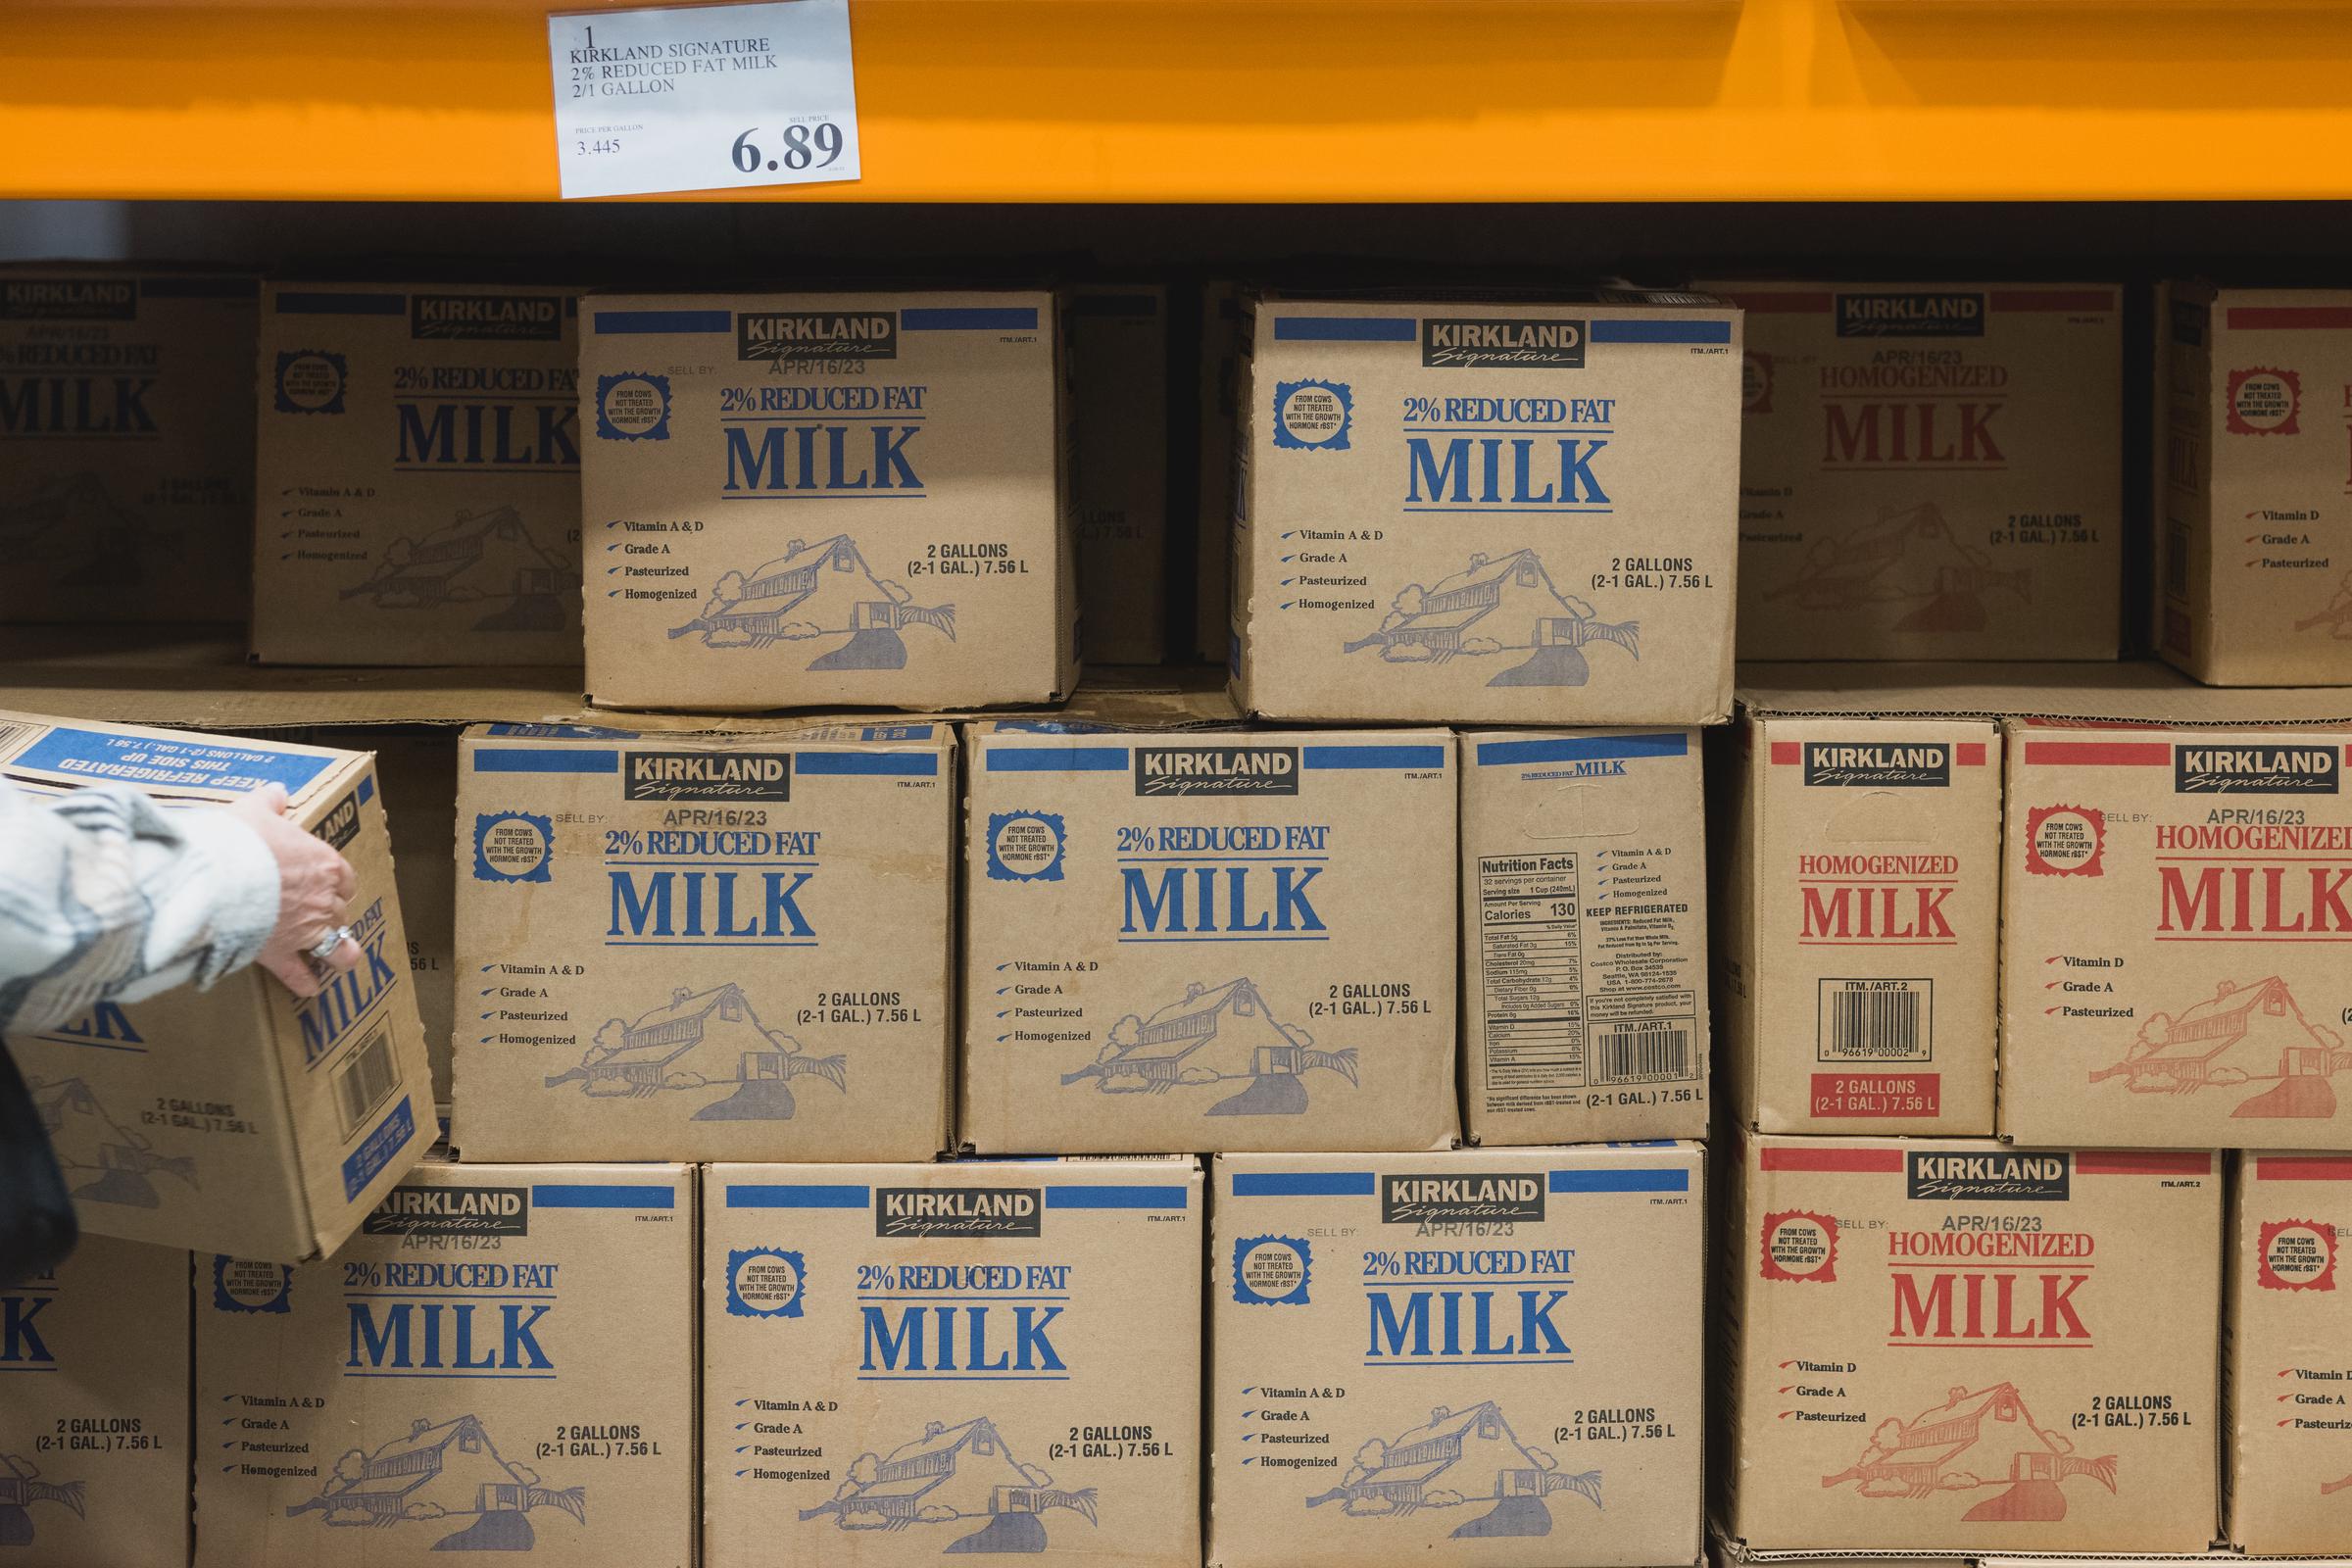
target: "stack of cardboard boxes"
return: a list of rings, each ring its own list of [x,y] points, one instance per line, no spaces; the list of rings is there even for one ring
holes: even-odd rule
[[[302,1005],[249,974],[11,1037],[93,1241],[63,1269],[1,1294],[0,1384],[0,1539],[69,1563],[265,1565],[543,1548],[591,1568],[1028,1552],[1179,1568],[1422,1559],[1493,1568],[1668,1568],[1722,1557],[2317,1554],[2348,1548],[2339,1285],[2335,1077],[2351,1063],[2352,820],[2340,806],[2352,706],[2329,693],[2228,694],[2122,663],[2121,287],[1731,284],[1716,294],[1607,289],[1536,301],[1206,290],[1194,333],[1166,288],[580,296],[552,288],[270,283],[261,292],[255,654],[267,663],[508,667],[242,674],[62,661],[1,694],[0,769],[43,796],[120,781],[205,841],[224,801],[263,781],[359,866],[363,970]],[[2300,452],[2332,303],[2179,290],[2171,300],[2166,642],[2212,680],[2320,676],[2222,588],[2210,519],[2267,506],[2283,582],[2334,546],[2256,455]],[[174,284],[59,276],[0,297],[0,366],[158,352]],[[1078,676],[1079,645],[1140,661],[1198,644],[1227,678]],[[1200,357],[1200,461],[1169,448],[1179,346]],[[81,503],[53,476],[25,503],[43,527]],[[1200,591],[1163,595],[1164,564],[1193,550]]]

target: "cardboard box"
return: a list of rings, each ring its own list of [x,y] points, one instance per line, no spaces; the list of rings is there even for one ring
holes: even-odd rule
[[[1245,371],[1245,459],[1236,527],[1236,698],[1247,710],[1286,719],[1547,724],[1705,723],[1723,718],[1730,702],[1739,439],[1740,313],[1707,297],[1612,290],[1576,303],[1521,304],[1258,299]]]
[[[1747,312],[1741,435],[1740,656],[1758,659],[2114,659],[2120,646],[2123,588],[2123,290],[2114,284],[1836,284],[1812,282],[1712,284]]]
[[[0,267],[0,621],[226,621],[243,619],[248,605],[254,472],[249,368],[255,351],[257,280],[251,276],[53,264]]]
[[[710,1568],[822,1561],[852,1568],[912,1568],[951,1553],[1052,1553],[1056,1560],[1136,1568],[1196,1568],[1200,1560],[1200,1447],[1201,1174],[1196,1161],[1171,1159],[836,1166],[714,1164],[704,1171],[704,1563]]]
[[[570,664],[580,658],[580,449],[575,295],[564,289],[480,285],[274,283],[266,285],[262,309],[253,651],[263,662],[329,664]]]
[[[982,1152],[1271,1149],[1429,1149],[1453,1138],[1456,964],[1454,741],[1446,731],[1311,732],[1070,727],[1057,720],[973,724],[966,791],[961,1138]]]
[[[1105,285],[1071,289],[1066,306],[1072,434],[1071,475],[1079,568],[1081,641],[1087,660],[1131,664],[1157,663],[1169,654],[1169,328],[1166,288]]]
[[[1460,799],[1464,1073],[1467,1130],[1473,1143],[1509,1145],[1703,1136],[1707,1130],[1706,853],[1698,737],[1689,730],[1618,732],[1470,732],[1463,734]]]
[[[468,730],[460,750],[457,951],[467,993],[456,1051],[454,1144],[468,1158],[721,1158],[782,1152],[822,1160],[927,1157],[947,1146],[953,1005],[950,924],[954,894],[955,737],[946,723],[909,722],[644,733],[588,725],[494,725]]]
[[[1202,288],[1200,327],[1198,459],[1196,490],[1195,583],[1195,658],[1228,669],[1238,659],[1232,599],[1237,493],[1242,476],[1237,464],[1237,439],[1242,415],[1241,388],[1249,317],[1241,284],[1211,281]]]
[[[51,798],[91,783],[130,784],[169,809],[207,810],[272,781],[288,789],[292,820],[343,852],[359,878],[346,914],[365,960],[305,1002],[256,966],[228,976],[206,992],[184,987],[130,1004],[104,1002],[54,1031],[13,1034],[6,1041],[42,1113],[85,1231],[156,1243],[232,1250],[246,1255],[297,1260],[333,1250],[434,1138],[429,1074],[414,987],[399,959],[406,941],[374,769],[366,755],[306,746],[0,712],[0,773],[13,785]]]
[[[2215,1153],[2020,1150],[1989,1141],[1749,1137],[1739,1146],[1743,1190],[1724,1243],[1730,1277],[1719,1309],[1735,1345],[1726,1524],[1735,1539],[1763,1550],[2004,1552],[2200,1552],[2217,1530],[2222,1171]]]
[[[2302,700],[2270,705],[2238,692],[2239,727],[2080,729],[2029,721],[2010,723],[2004,884],[2001,1131],[2029,1143],[2068,1136],[2138,1146],[2300,1148],[2341,1142],[2335,1081],[2352,1062],[2343,1019],[2352,1004],[2352,972],[2342,946],[2352,927],[2346,893],[2352,838],[2352,803],[2340,792],[2352,722],[2307,727],[2253,727]]]
[[[2198,679],[2224,685],[2352,684],[2352,498],[2346,497],[2345,427],[2352,411],[2352,290],[2222,289],[2174,284],[2167,362],[2168,469],[2161,515],[2164,566],[2159,651]]]
[[[0,1541],[31,1550],[19,1559],[52,1568],[185,1568],[189,1529],[189,1255],[185,1250],[88,1236],[55,1272],[0,1288]]]
[[[333,1261],[290,1268],[220,1255],[198,1257],[195,1399],[203,1450],[195,1491],[198,1568],[305,1568],[330,1559],[427,1568],[446,1552],[544,1550],[574,1568],[687,1568],[695,1548],[696,1227],[694,1172],[679,1165],[459,1165],[437,1160],[418,1165]]]
[[[1057,330],[1051,294],[1011,292],[705,296],[592,296],[582,348],[585,505],[605,565],[586,597],[588,690],[606,707],[743,710],[814,706],[944,709],[1058,700],[1074,684],[1076,604]]]
[[[1476,1563],[1507,1568],[1615,1568],[1696,1563],[1701,1550],[1703,1153],[1692,1144],[1392,1155],[1233,1155],[1215,1161],[1212,1240],[1209,1552],[1211,1568],[1351,1568],[1362,1563]]]
[[[2352,1290],[2338,1266],[2339,1247],[2352,1236],[2352,1156],[2249,1152],[2238,1157],[2230,1247],[2229,1357],[2233,1408],[2230,1477],[2230,1539],[2241,1550],[2262,1555],[2352,1554],[2352,1446],[2346,1444],[2352,1401]]]
[[[1728,1047],[1734,1112],[1740,1124],[1773,1132],[1991,1134],[1994,1129],[2001,835],[2000,733],[1988,718],[1786,714],[1749,707],[1723,747],[1726,790],[1718,854],[1718,1021]]]
[[[455,867],[451,850],[456,838],[456,788],[458,772],[458,731],[450,726],[374,727],[350,734],[347,744],[372,752],[385,800],[396,880],[407,930],[409,958],[430,1069],[433,1098],[439,1119],[446,1121],[452,1102],[452,1068],[458,980],[455,948]]]

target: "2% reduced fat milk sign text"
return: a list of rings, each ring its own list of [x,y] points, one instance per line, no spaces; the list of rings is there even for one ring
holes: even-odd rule
[[[858,179],[861,171],[847,0],[775,0],[771,3],[674,7],[549,16],[561,194],[570,198]]]

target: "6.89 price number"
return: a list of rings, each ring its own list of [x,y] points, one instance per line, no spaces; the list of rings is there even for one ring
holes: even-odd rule
[[[763,168],[771,172],[781,169],[795,172],[826,168],[838,159],[846,146],[842,126],[831,121],[788,124],[781,130],[781,144],[764,147],[756,139],[762,134],[758,126],[747,128],[735,139],[730,153],[736,170],[750,175]]]

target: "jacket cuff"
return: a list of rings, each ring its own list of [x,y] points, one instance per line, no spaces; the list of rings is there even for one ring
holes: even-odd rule
[[[215,908],[208,951],[200,958],[196,978],[199,986],[208,986],[224,974],[253,962],[278,922],[282,886],[275,858],[258,832],[224,809],[201,808],[174,812],[175,822],[204,867],[203,885]]]

